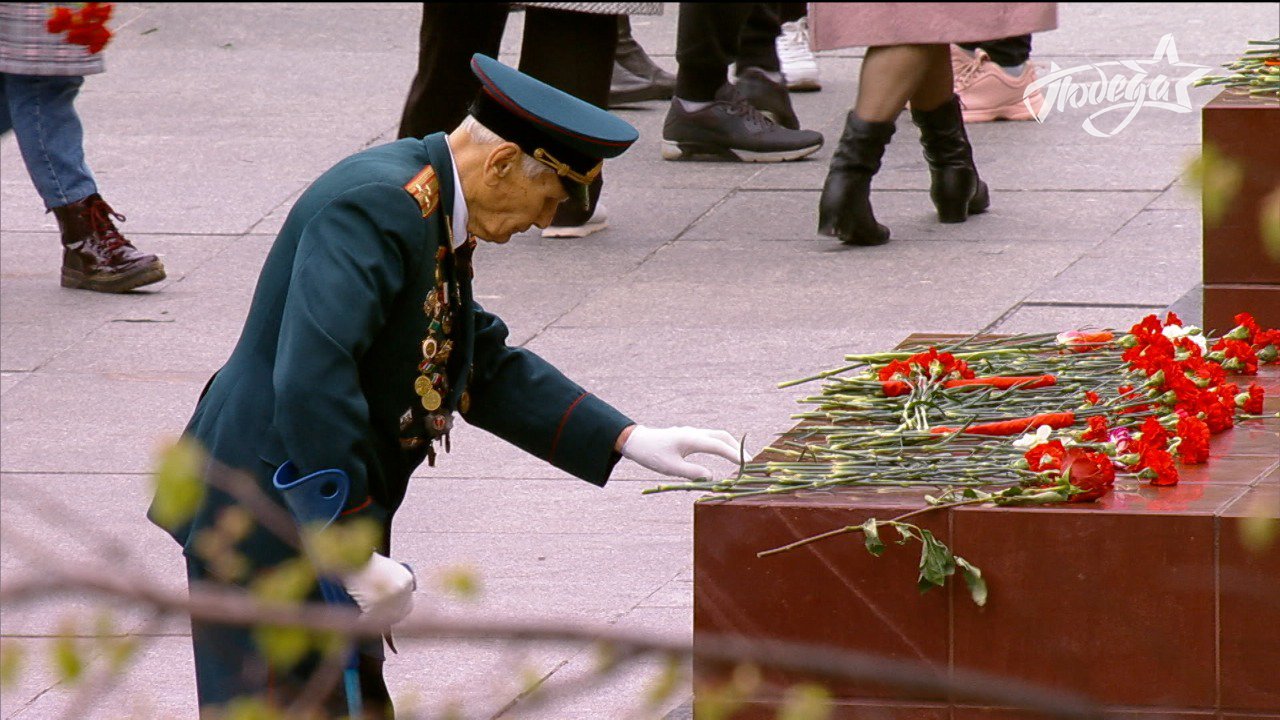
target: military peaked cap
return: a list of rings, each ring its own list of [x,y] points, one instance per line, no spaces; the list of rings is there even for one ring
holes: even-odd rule
[[[481,90],[471,108],[471,116],[505,140],[515,143],[527,154],[556,172],[572,197],[586,201],[586,188],[599,175],[604,159],[619,156],[638,138],[638,132],[630,124],[602,109],[535,79],[482,54],[472,56],[471,69],[481,83]]]

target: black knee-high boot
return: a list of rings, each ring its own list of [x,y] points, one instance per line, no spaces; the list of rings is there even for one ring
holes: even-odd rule
[[[930,196],[937,210],[939,219],[942,223],[956,223],[965,221],[969,215],[983,212],[989,207],[989,193],[986,184],[980,180],[973,160],[972,149],[965,130],[959,98],[953,95],[950,100],[937,108],[927,111],[911,110],[912,119],[921,131],[921,141],[931,174]]]
[[[890,235],[889,229],[875,221],[869,197],[871,180],[879,169],[885,148],[896,129],[893,122],[867,122],[857,117],[852,110],[847,116],[845,128],[831,162],[819,204],[819,233],[839,238],[844,243],[862,245],[876,245],[888,242]]]

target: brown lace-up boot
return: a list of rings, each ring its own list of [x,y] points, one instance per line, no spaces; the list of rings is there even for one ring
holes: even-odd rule
[[[166,276],[163,264],[155,255],[140,252],[117,229],[112,218],[122,221],[127,219],[113,210],[96,192],[83,200],[53,209],[60,226],[64,251],[61,279],[62,287],[86,289],[99,292],[120,293],[163,280]]]

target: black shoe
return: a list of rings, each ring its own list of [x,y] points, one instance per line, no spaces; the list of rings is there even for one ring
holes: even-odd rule
[[[630,23],[628,15],[618,15],[618,41],[615,55],[616,63],[637,77],[647,80],[664,89],[666,93],[662,99],[670,99],[673,95],[676,80],[674,76],[657,65],[653,61],[631,35]]]
[[[800,125],[789,98],[789,92],[781,82],[775,82],[761,69],[752,67],[746,69],[738,75],[736,85],[741,95],[763,114],[782,127],[798,131]]]
[[[733,85],[725,84],[716,94],[715,101],[705,108],[690,112],[684,110],[679,99],[673,99],[664,123],[662,157],[668,160],[703,159],[749,162],[777,162],[794,160],[810,155],[823,145],[823,137],[817,131],[785,129],[765,117],[741,96]]]
[[[954,95],[951,100],[936,109],[924,112],[912,110],[912,119],[920,129],[925,158],[930,166],[931,180],[930,196],[937,210],[939,220],[944,223],[956,223],[965,221],[969,215],[985,212],[989,206],[989,192],[985,183],[979,179],[972,155],[972,149],[966,134],[959,98]]]
[[[608,100],[608,106],[613,107],[653,100],[668,100],[673,97],[674,85],[664,86],[649,79],[638,76],[615,61]]]
[[[861,245],[876,245],[886,243],[890,237],[890,230],[876,221],[869,198],[871,179],[879,170],[884,151],[895,130],[894,122],[864,122],[851,111],[847,115],[845,128],[832,159],[819,204],[819,234],[838,237],[843,243]]]

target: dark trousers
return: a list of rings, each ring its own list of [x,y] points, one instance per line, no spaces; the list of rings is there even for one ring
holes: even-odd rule
[[[704,102],[713,100],[717,90],[728,82],[728,66],[736,61],[740,68],[757,67],[770,72],[779,72],[780,65],[776,52],[775,41],[780,31],[777,3],[681,3],[679,11],[676,56],[679,66],[675,93],[677,97],[691,101]]]
[[[438,131],[451,132],[463,119],[480,86],[470,68],[471,55],[478,52],[497,58],[509,11],[508,3],[424,3],[420,35],[418,70],[410,89],[400,124],[399,137],[421,137]],[[526,10],[519,70],[565,92],[602,108],[607,106],[617,39],[617,16],[531,7]],[[591,186],[591,205],[585,212],[577,203],[563,203],[553,222],[558,225],[579,225],[591,215],[599,196],[602,177]]]
[[[958,45],[972,52],[980,48],[995,62],[1001,66],[1008,67],[1020,65],[1028,61],[1031,51],[1032,35],[1025,35],[975,43],[963,43]]]
[[[807,15],[807,3],[786,2],[778,3],[778,13],[780,21],[784,23],[797,21]]]
[[[317,658],[307,659],[288,672],[270,669],[249,628],[207,622],[193,619],[191,623],[199,705],[202,713],[222,708],[238,698],[258,698],[280,708],[287,708],[307,691],[307,682],[319,666]],[[359,657],[359,671],[364,717],[370,720],[391,720],[394,716],[391,700],[382,674],[383,660],[381,644],[379,640],[363,643]],[[348,715],[342,680],[340,676],[333,690],[323,703],[326,718],[344,718]],[[200,561],[187,558],[188,580],[193,589],[216,582]]]

